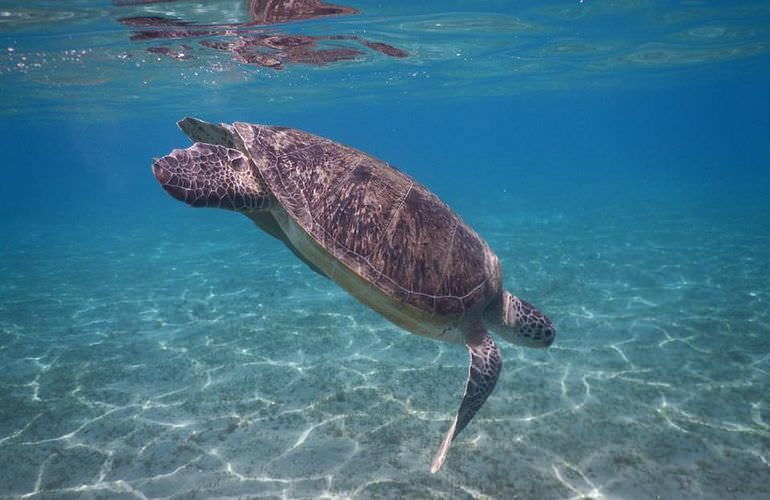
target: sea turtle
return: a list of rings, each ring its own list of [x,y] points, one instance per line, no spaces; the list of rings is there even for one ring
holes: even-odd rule
[[[554,341],[555,331],[550,320],[531,305],[503,289],[500,262],[485,241],[459,218],[449,207],[417,181],[388,164],[359,151],[324,138],[291,128],[241,123],[215,125],[187,117],[177,124],[195,143],[186,149],[176,149],[153,163],[154,177],[172,197],[196,207],[217,207],[240,212],[283,243],[315,272],[336,282],[351,295],[403,329],[433,339],[465,344],[470,354],[468,377],[460,407],[434,458],[430,471],[436,472],[443,463],[450,445],[486,400],[496,384],[502,365],[501,354],[487,328],[511,343],[531,347],[547,347]]]

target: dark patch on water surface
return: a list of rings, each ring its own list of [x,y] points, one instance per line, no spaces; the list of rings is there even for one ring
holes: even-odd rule
[[[358,9],[325,3],[319,0],[250,0],[249,5],[249,12],[253,24],[273,24],[335,15],[350,14],[358,14]]]
[[[156,15],[120,17],[118,23],[138,28],[129,35],[131,41],[168,40],[198,38],[205,37],[198,43],[202,47],[230,52],[238,62],[279,70],[284,68],[286,64],[307,64],[319,66],[342,61],[356,60],[367,55],[361,46],[396,59],[409,56],[406,51],[382,42],[368,40],[352,35],[308,36],[252,30],[256,26],[262,26],[341,15],[358,14],[358,9],[325,3],[318,0],[247,0],[243,2],[245,22],[228,24],[197,24],[177,17]],[[150,53],[162,55],[175,59],[189,59],[194,57],[192,47],[153,46],[146,49]],[[127,0],[114,2],[119,6],[141,5],[171,0]],[[334,46],[324,47],[323,42],[334,42]],[[356,47],[338,45],[354,43]]]
[[[192,48],[187,45],[182,45],[180,50],[176,50],[172,48],[168,47],[151,47],[146,50],[151,53],[160,54],[177,59],[189,59],[190,55],[189,53]]]
[[[118,6],[141,5],[153,4],[158,3],[166,3],[175,2],[179,0],[113,0],[113,3]]]
[[[167,27],[168,26],[187,26],[193,23],[174,19],[170,17],[154,16],[139,16],[135,17],[129,17],[117,19],[122,24],[130,26],[138,26],[142,27],[157,26]]]

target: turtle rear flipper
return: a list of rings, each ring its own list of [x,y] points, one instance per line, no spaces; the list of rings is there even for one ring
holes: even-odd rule
[[[431,473],[437,472],[443,464],[450,446],[454,439],[467,425],[484,403],[495,387],[502,365],[502,359],[499,349],[490,335],[483,331],[480,337],[466,343],[470,357],[468,376],[462,401],[457,413],[436,454],[431,466]]]
[[[223,146],[201,143],[197,143],[184,150],[177,149],[153,163],[153,173],[160,184],[173,197],[194,207],[215,207],[244,212],[265,210],[269,208],[270,195],[256,175],[251,160],[240,151]]]

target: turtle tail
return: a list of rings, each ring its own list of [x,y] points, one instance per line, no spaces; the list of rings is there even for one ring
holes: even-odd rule
[[[155,178],[171,196],[194,207],[213,207],[250,212],[268,209],[270,196],[255,173],[255,168],[249,158],[240,151],[223,146],[203,143],[195,143],[190,148],[173,150],[170,154],[154,161],[152,167]]]

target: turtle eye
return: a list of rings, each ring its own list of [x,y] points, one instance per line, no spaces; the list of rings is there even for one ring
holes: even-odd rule
[[[544,338],[546,342],[546,347],[551,345],[553,342],[555,338],[555,330],[552,326],[548,325],[545,329],[544,334]]]

